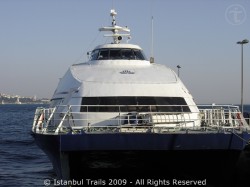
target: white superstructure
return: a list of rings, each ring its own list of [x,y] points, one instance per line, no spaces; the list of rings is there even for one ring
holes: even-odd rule
[[[100,45],[93,49],[89,54],[90,58],[87,62],[72,65],[61,79],[57,87],[51,100],[51,105],[49,109],[37,109],[32,130],[53,133],[66,133],[72,130],[77,129],[83,131],[94,131],[106,132],[108,127],[108,131],[123,132],[159,132],[154,130],[159,128],[161,132],[170,130],[201,129],[209,127],[222,127],[239,128],[245,121],[238,108],[234,106],[209,106],[207,110],[204,107],[198,108],[188,90],[174,71],[165,65],[149,62],[143,52],[142,48],[137,45],[122,43],[124,37],[130,39],[130,28],[117,26],[115,19],[116,12],[111,9],[112,22],[111,26],[100,28],[99,31],[105,31],[112,32],[112,34],[105,34],[104,36],[113,38],[113,43]],[[139,130],[134,130],[139,126]]]
[[[111,118],[117,116],[117,112],[124,114],[131,112],[157,112],[159,117],[151,116],[151,120],[161,118],[166,118],[166,112],[169,118],[180,118],[178,113],[185,112],[188,114],[182,114],[182,118],[188,117],[191,122],[184,125],[196,126],[200,126],[199,115],[199,111],[194,102],[192,96],[173,70],[164,65],[152,63],[146,59],[141,48],[137,45],[125,43],[121,43],[124,36],[130,38],[129,29],[125,27],[116,26],[115,19],[116,12],[111,9],[112,22],[112,26],[99,29],[101,31],[111,31],[113,34],[107,36],[113,37],[113,43],[101,45],[97,46],[91,53],[92,54],[88,62],[72,65],[60,81],[56,90],[52,98],[52,108],[58,104],[65,105],[76,105],[71,109],[75,112],[82,112],[81,114],[77,114],[77,118],[86,118],[84,112],[88,112],[88,120],[85,122],[76,122],[78,126],[102,124],[109,125],[118,125],[115,121],[111,122],[102,122],[103,116]],[[157,105],[171,105],[169,106],[163,106],[140,111],[140,110],[131,108],[126,110],[114,109],[111,106],[104,109],[96,108],[90,110],[84,109],[83,105],[99,105],[105,105]],[[120,32],[128,32],[125,34],[120,34]],[[63,113],[66,109],[61,109]],[[175,122],[172,126],[176,126]],[[180,105],[179,107],[174,105]]]

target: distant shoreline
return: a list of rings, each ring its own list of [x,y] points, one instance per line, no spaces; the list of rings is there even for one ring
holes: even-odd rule
[[[3,103],[5,104],[0,103],[0,105],[23,105],[28,104],[26,105],[31,104],[49,104],[49,102],[34,102],[32,103]]]

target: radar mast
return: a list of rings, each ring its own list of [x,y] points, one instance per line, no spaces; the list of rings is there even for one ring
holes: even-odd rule
[[[112,26],[110,26],[99,28],[99,31],[109,31],[113,33],[111,34],[106,34],[103,36],[108,37],[112,37],[113,39],[114,44],[119,44],[120,42],[123,38],[123,36],[126,36],[128,39],[128,41],[131,37],[130,33],[130,29],[128,27],[124,27],[118,26],[116,24],[116,18],[117,12],[113,9],[111,9],[110,14],[110,15],[112,18]],[[121,32],[127,32],[125,33],[119,33]]]

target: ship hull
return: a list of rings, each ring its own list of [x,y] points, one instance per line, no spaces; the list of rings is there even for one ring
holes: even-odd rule
[[[229,134],[222,133],[170,134],[146,134],[134,133],[130,134],[126,133],[116,134],[75,134],[53,135],[33,133],[32,134],[37,144],[48,156],[59,179],[83,179],[97,177],[108,178],[113,177],[126,177],[132,180],[132,178],[145,178],[166,177],[170,179],[175,177],[183,179],[188,178],[207,179],[209,183],[213,183],[218,180],[224,183],[229,178],[236,180],[240,177],[244,176],[241,166],[247,167],[240,160],[245,149],[246,143],[244,140],[249,140],[249,134],[245,133],[236,135],[231,133]],[[231,181],[229,184],[236,183]]]

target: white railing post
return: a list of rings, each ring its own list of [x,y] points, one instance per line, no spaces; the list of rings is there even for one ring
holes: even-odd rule
[[[40,116],[43,114],[44,110],[45,109],[40,107],[36,109],[34,118],[33,123],[32,129],[34,133],[35,131],[36,133],[37,126],[39,123]],[[42,123],[41,120],[40,122]]]
[[[55,133],[59,133],[59,132],[61,129],[63,123],[66,117],[67,115],[68,117],[69,110],[66,112],[65,113],[58,126],[55,132]]]
[[[53,116],[56,109],[56,107],[54,107],[51,113],[50,114],[50,115],[47,121],[44,129],[43,128],[43,133],[46,132],[46,131],[51,120]],[[49,112],[50,109],[51,108],[47,109]]]

